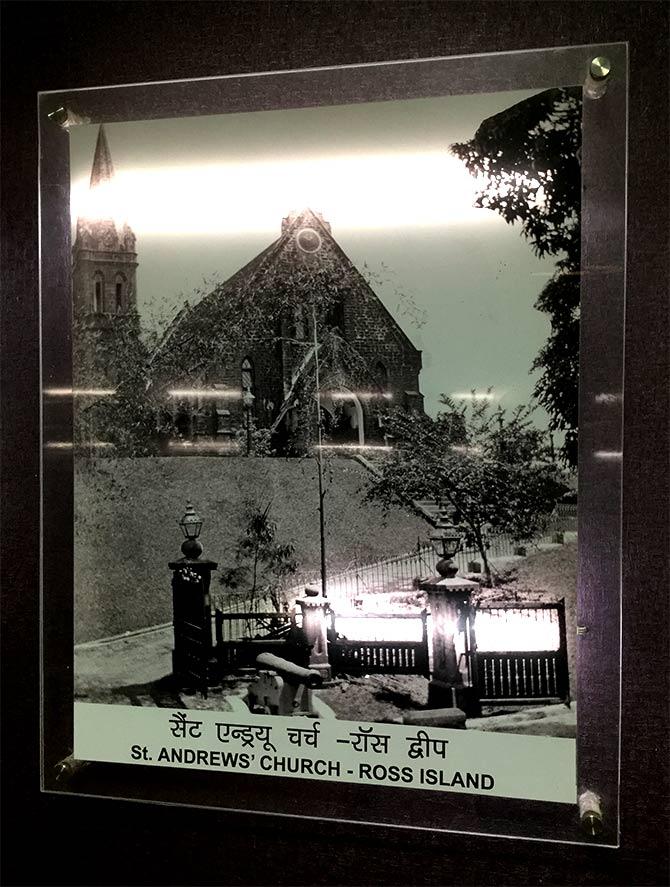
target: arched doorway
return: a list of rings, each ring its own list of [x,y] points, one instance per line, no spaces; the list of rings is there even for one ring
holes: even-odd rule
[[[322,423],[327,443],[345,445],[358,445],[363,446],[365,442],[365,430],[364,415],[361,403],[356,394],[345,388],[322,391],[321,397]]]

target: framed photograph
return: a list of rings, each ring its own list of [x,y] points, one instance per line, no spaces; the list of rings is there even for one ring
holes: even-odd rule
[[[44,790],[429,830],[617,846],[621,672],[621,493],[628,55],[623,43],[40,93],[39,97],[42,398],[42,729]]]

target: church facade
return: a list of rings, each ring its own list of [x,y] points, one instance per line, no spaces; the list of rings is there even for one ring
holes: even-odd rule
[[[274,454],[300,454],[316,442],[318,425],[323,446],[364,447],[386,443],[382,415],[390,407],[423,411],[423,400],[419,386],[421,355],[334,238],[329,223],[317,212],[306,209],[283,218],[278,238],[254,259],[194,305],[183,307],[148,360],[148,390],[157,413],[156,428],[169,429],[160,440],[160,452],[241,452],[261,437]],[[74,306],[89,339],[84,351],[114,340],[115,330],[137,314],[135,236],[126,222],[90,218],[78,220],[73,259]],[[104,131],[101,127],[91,175],[91,190],[103,188],[113,179],[113,167]],[[119,369],[105,356],[98,370],[113,385]]]

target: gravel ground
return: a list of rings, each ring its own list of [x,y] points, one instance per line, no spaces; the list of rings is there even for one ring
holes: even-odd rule
[[[404,713],[411,710],[417,710],[426,707],[428,691],[428,680],[420,676],[408,675],[371,675],[366,677],[342,679],[336,682],[334,686],[319,690],[318,695],[335,713],[338,719],[350,720],[391,722],[401,720]]]

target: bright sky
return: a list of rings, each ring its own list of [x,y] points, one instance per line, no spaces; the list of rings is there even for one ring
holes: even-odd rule
[[[111,124],[105,127],[117,174],[114,199],[138,237],[138,307],[147,327],[163,327],[188,297],[192,303],[211,285],[204,281],[224,280],[279,236],[282,216],[308,205],[331,223],[334,237],[361,271],[366,264],[380,279],[372,286],[423,356],[421,386],[429,413],[437,411],[439,394],[493,388],[508,407],[529,400],[534,382],[528,368],[549,333],[549,320],[532,306],[552,270],[553,261],[538,261],[518,231],[493,212],[472,207],[477,185],[448,149],[451,143],[471,138],[481,121],[533,93],[508,93]],[[73,218],[87,207],[88,180],[98,126],[81,126],[70,129]]]

